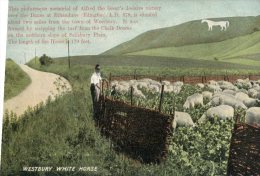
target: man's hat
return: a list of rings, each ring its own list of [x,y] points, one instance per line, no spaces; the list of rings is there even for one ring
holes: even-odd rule
[[[96,70],[100,70],[100,65],[98,64],[96,64],[95,68]]]

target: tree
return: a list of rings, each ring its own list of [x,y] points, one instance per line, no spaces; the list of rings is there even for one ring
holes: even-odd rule
[[[53,64],[53,59],[45,54],[43,54],[40,58],[39,60],[41,65],[43,65],[47,66],[51,64],[52,62]]]

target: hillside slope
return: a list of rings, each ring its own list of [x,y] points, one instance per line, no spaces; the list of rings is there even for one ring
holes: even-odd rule
[[[154,56],[175,57],[182,58],[201,59],[212,60],[215,58],[224,60],[226,59],[244,56],[252,55],[256,55],[260,53],[260,32],[255,32],[252,34],[246,35],[244,36],[226,40],[221,42],[217,42],[204,44],[200,44],[190,45],[178,47],[168,47],[151,49],[130,53],[128,55],[141,55]]]
[[[216,21],[224,21],[229,20],[230,24],[229,28],[225,31],[220,31],[220,27],[214,27],[212,31],[208,32],[208,27],[206,23],[201,23],[201,20],[197,20],[184,23],[176,26],[149,31],[142,34],[131,40],[121,44],[101,54],[108,55],[117,55],[135,52],[154,48],[171,47],[178,47],[188,45],[207,43],[218,42],[237,37],[247,35],[260,30],[260,16],[252,17],[238,17],[216,18],[209,19]]]
[[[17,95],[28,86],[31,82],[31,80],[29,76],[11,59],[7,59],[6,62],[5,72],[5,76],[4,95],[4,100],[6,100]]]

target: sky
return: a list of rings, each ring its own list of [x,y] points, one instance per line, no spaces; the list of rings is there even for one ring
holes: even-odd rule
[[[44,0],[9,0],[9,6],[28,6],[28,5],[37,7],[46,6],[82,5],[86,5],[90,6],[95,5],[126,6],[124,5],[135,6],[144,6],[148,4],[155,6],[161,6],[161,10],[158,14],[157,18],[138,19],[143,22],[133,26],[133,30],[125,32],[121,31],[106,32],[109,36],[105,39],[96,39],[91,45],[81,44],[71,44],[70,49],[70,55],[92,55],[99,54],[117,45],[130,40],[140,34],[149,30],[172,26],[180,24],[189,21],[208,18],[241,16],[255,16],[260,15],[260,0],[184,0],[134,0],[80,0],[62,0]],[[7,44],[7,58],[11,58],[18,63],[22,63],[34,57],[36,48],[38,57],[45,53],[52,57],[59,57],[66,56],[66,45],[63,44],[55,45],[11,45]]]

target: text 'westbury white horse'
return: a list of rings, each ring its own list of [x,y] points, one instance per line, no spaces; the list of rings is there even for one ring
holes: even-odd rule
[[[229,28],[229,21],[213,21],[204,19],[200,22],[202,23],[206,22],[208,25],[208,31],[212,31],[213,26],[220,26],[221,27],[221,31],[225,30],[225,32],[228,26]]]

